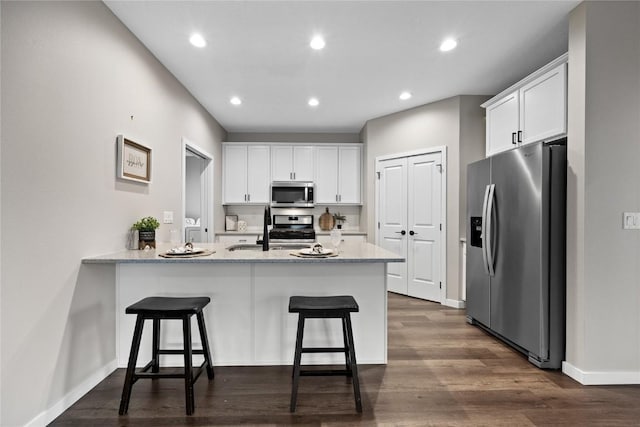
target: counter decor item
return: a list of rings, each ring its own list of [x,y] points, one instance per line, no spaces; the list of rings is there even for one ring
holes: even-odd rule
[[[247,230],[247,222],[243,220],[239,220],[237,223],[238,227],[238,231],[241,232],[246,232]]]
[[[226,215],[225,218],[225,231],[237,231],[238,220],[238,216],[236,215]]]
[[[138,248],[142,250],[147,246],[154,248],[156,247],[155,235],[155,231],[160,225],[159,221],[155,217],[149,216],[141,219],[132,225],[132,229],[137,230],[139,237],[138,236],[139,243]]]
[[[151,148],[145,146],[126,138],[122,135],[117,135],[117,178],[139,182],[147,184],[151,182]]]
[[[346,221],[346,216],[343,215],[338,212],[339,213],[334,214],[333,217],[335,221],[336,225],[336,226],[338,229],[342,229],[342,223]]]
[[[319,218],[319,225],[320,229],[324,231],[328,231],[334,228],[335,222],[335,216],[333,215],[329,212],[329,208],[327,206],[325,213],[321,214]]]

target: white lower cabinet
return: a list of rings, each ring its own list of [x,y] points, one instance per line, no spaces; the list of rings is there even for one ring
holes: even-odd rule
[[[259,235],[257,234],[248,234],[246,235],[219,235],[217,239],[218,243],[222,243],[231,245],[232,244],[252,243],[256,243]]]
[[[366,235],[342,235],[342,244],[353,244],[366,243]],[[330,235],[321,234],[317,234],[316,240],[320,243],[332,249],[332,245]]]

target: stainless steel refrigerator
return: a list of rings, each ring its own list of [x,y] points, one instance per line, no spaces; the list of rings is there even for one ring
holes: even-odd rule
[[[557,369],[561,367],[565,349],[565,260],[566,186],[566,139],[526,145],[471,164],[467,168],[467,226],[466,301],[468,322],[480,326],[528,356],[530,362],[541,368]]]

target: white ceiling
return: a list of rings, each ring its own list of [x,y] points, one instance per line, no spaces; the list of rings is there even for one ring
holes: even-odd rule
[[[115,14],[229,132],[359,132],[367,120],[456,95],[496,94],[536,69],[567,51],[568,14],[580,1],[202,1],[109,1],[105,3]],[[458,39],[458,48],[446,54],[437,48],[446,36]],[[193,31],[201,33],[209,44],[203,49],[192,47],[188,40]],[[327,46],[321,51],[312,50],[308,43],[316,33],[324,36]],[[410,100],[402,101],[397,96],[406,89],[414,95]],[[319,98],[320,106],[313,108],[306,102],[313,96]],[[239,96],[244,102],[239,106],[230,105],[229,98]]]

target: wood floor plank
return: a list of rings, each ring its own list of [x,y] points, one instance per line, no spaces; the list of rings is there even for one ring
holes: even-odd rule
[[[289,413],[291,368],[280,366],[250,367],[216,367],[216,378],[209,383],[204,376],[195,383],[195,415],[184,416],[184,381],[171,379],[138,382],[134,385],[128,416],[118,416],[119,399],[124,378],[124,369],[117,370],[54,421],[52,426],[184,426],[239,425],[279,426],[284,425],[339,426],[373,425],[384,426],[619,426],[640,425],[640,386],[583,386],[558,371],[542,371],[530,364],[524,356],[478,328],[467,324],[464,311],[390,293],[388,300],[388,365],[360,365],[363,414],[356,413],[351,384],[344,377],[303,377],[300,382],[297,413]]]

